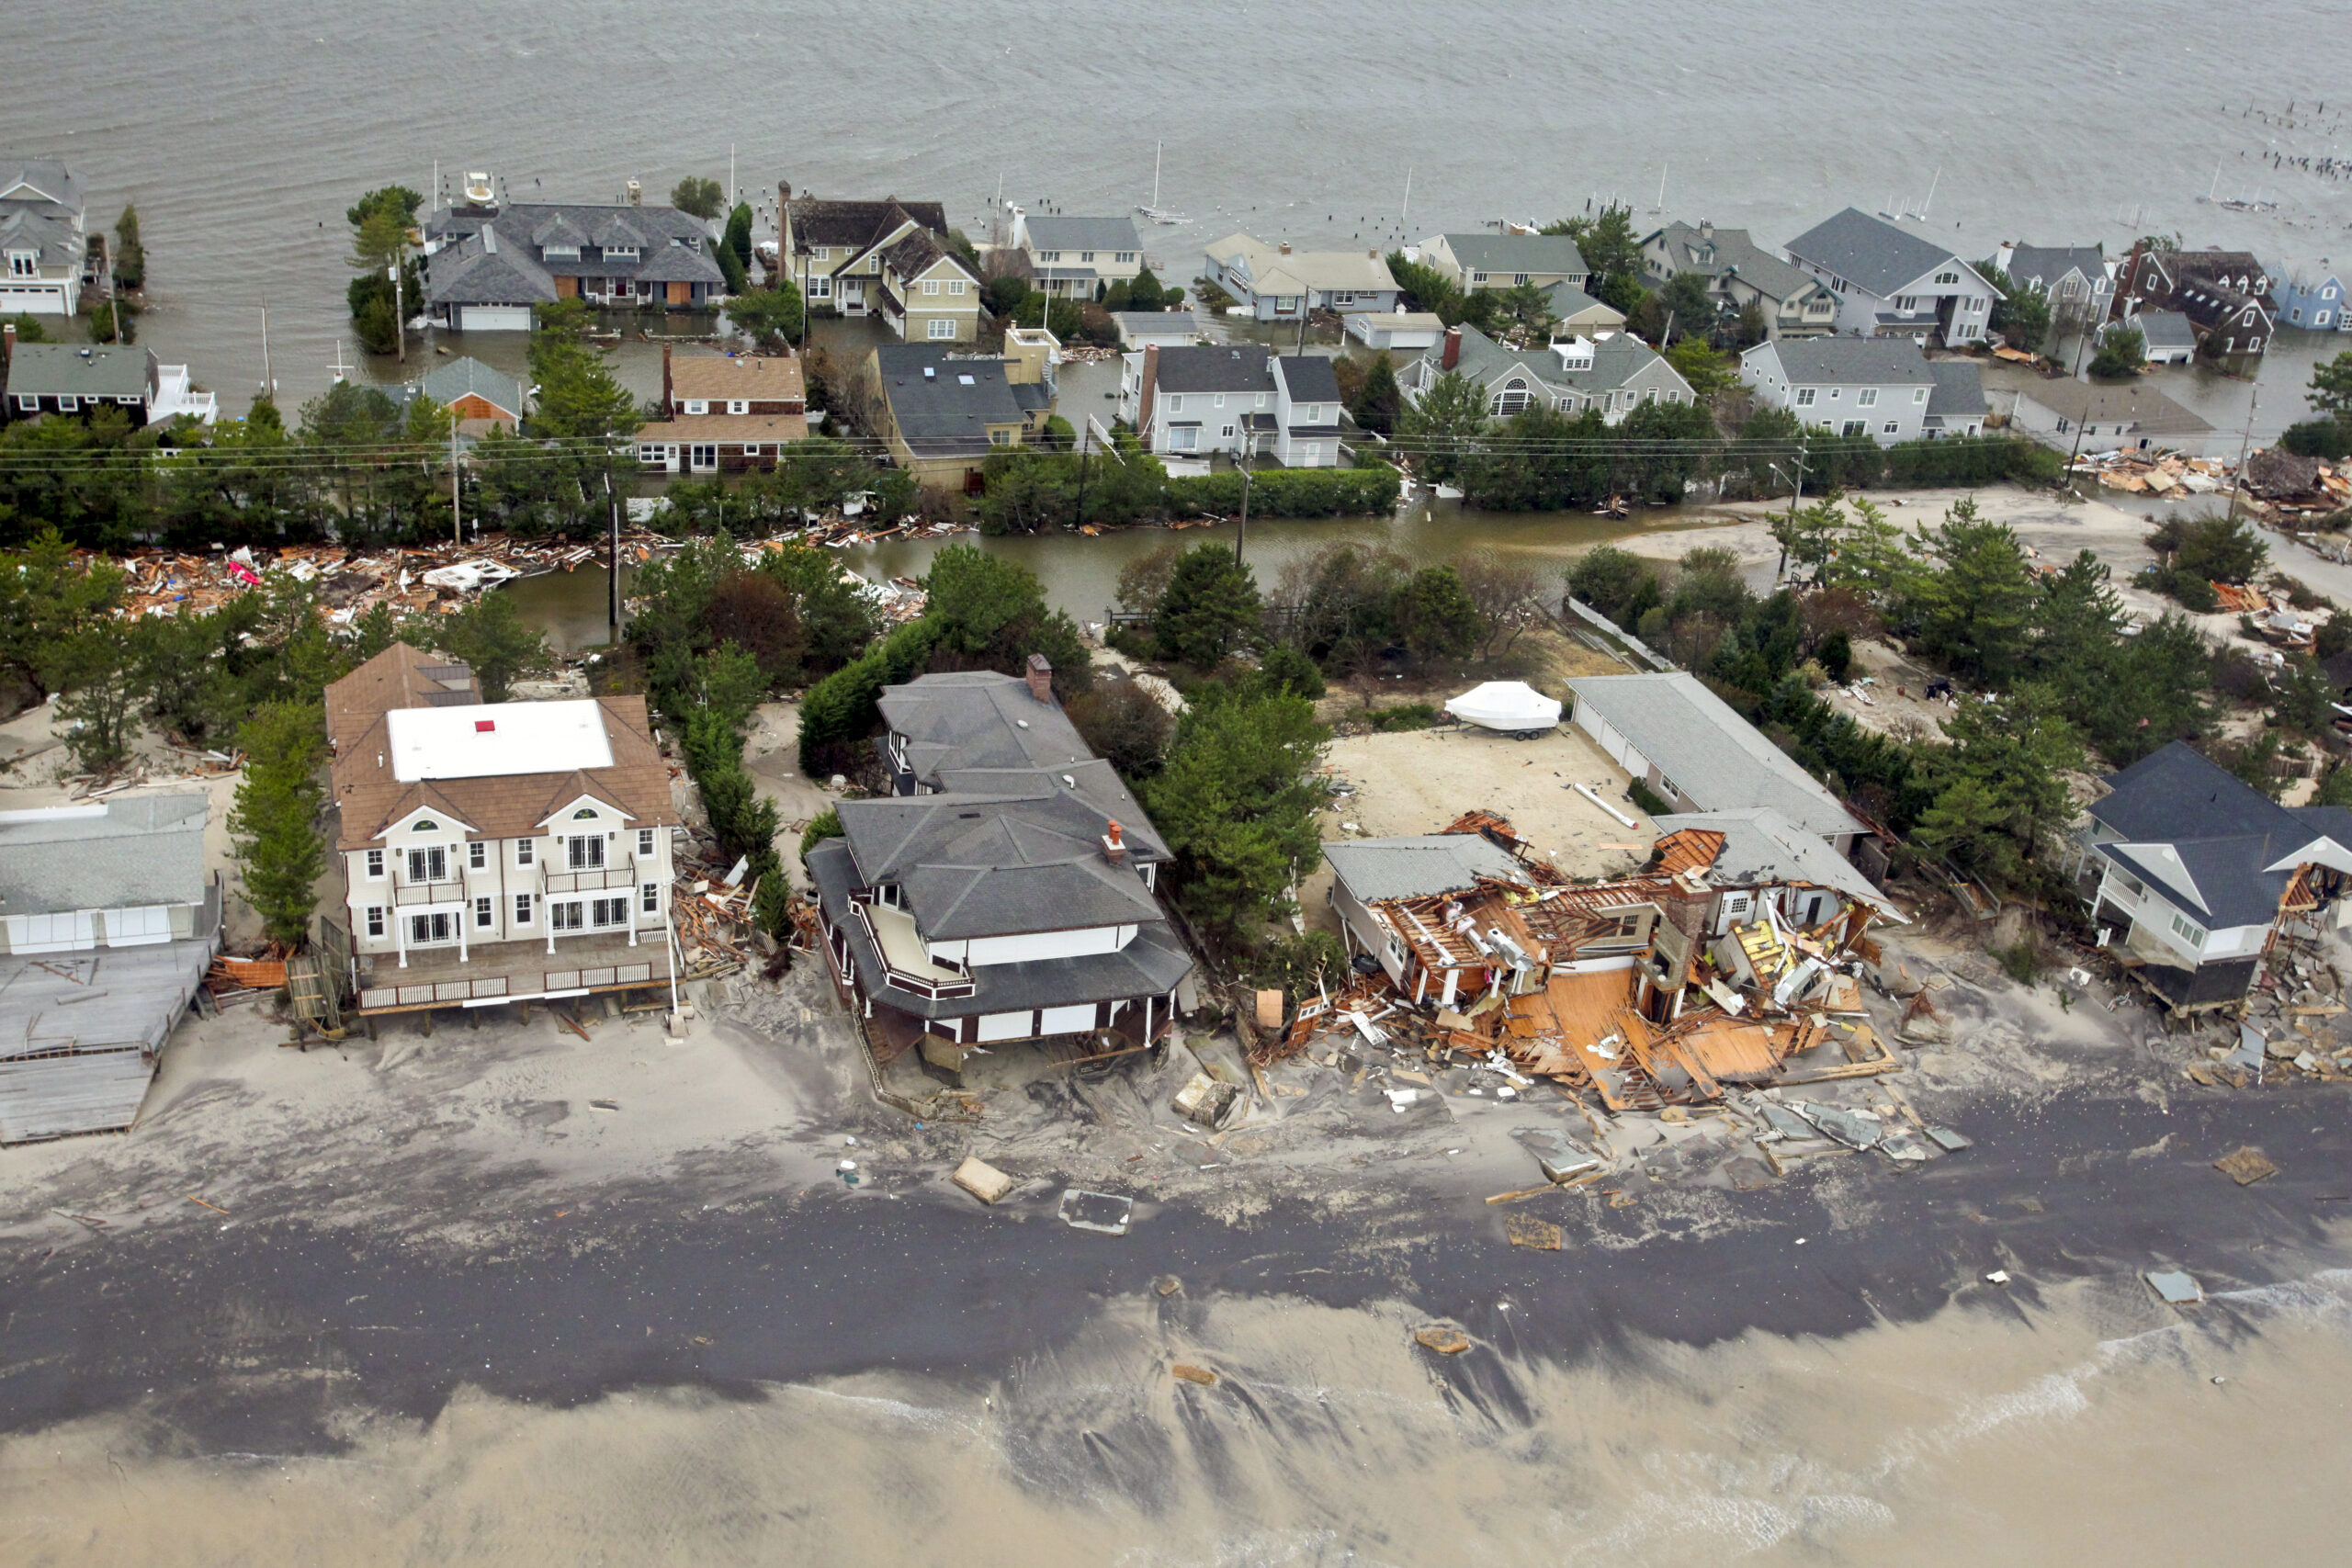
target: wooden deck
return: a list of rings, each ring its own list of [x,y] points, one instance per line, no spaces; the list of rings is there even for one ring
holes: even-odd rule
[[[356,1011],[363,1015],[519,1001],[669,985],[670,961],[662,931],[640,932],[639,944],[631,947],[624,935],[559,939],[551,955],[544,942],[511,942],[475,948],[462,963],[455,949],[412,950],[404,968],[390,955],[362,956]]]

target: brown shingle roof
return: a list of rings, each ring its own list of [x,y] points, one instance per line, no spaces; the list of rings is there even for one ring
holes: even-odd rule
[[[398,642],[325,689],[324,698],[329,740],[340,752],[348,749],[347,742],[368,728],[385,712],[394,708],[425,706],[434,693],[464,692],[471,704],[481,702],[480,690],[469,669],[442,656],[427,654],[404,642]]]
[[[831,201],[803,197],[789,203],[795,245],[847,246],[861,252],[890,227],[908,220],[943,233],[947,227],[942,204],[935,202],[899,202],[895,198],[879,201]]]
[[[628,813],[639,827],[674,823],[667,766],[661,758],[642,696],[610,696],[597,699],[614,763],[603,768],[403,783],[393,775],[383,715],[396,708],[424,706],[431,692],[445,689],[421,677],[434,660],[400,642],[327,689],[328,724],[337,751],[331,772],[331,790],[339,816],[338,850],[368,848],[386,826],[426,807],[465,824],[475,838],[535,837],[549,815],[582,795],[593,795]]]
[[[682,355],[673,356],[669,371],[673,399],[735,400],[799,401],[805,399],[804,369],[797,358],[769,355]]]
[[[797,413],[771,415],[688,415],[671,420],[650,423],[640,427],[633,438],[639,445],[672,443],[711,443],[726,445],[761,445],[805,439],[808,433],[807,415]]]

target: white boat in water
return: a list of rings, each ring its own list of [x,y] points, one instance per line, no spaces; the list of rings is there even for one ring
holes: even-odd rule
[[[1159,199],[1161,143],[1155,143],[1155,170],[1153,192],[1150,204],[1138,206],[1136,210],[1154,223],[1172,226],[1189,221],[1183,215],[1161,209],[1158,204]]]
[[[1522,682],[1487,682],[1446,702],[1443,710],[1462,722],[1480,728],[1522,737],[1537,736],[1558,726],[1564,706],[1558,700],[1548,698]]]

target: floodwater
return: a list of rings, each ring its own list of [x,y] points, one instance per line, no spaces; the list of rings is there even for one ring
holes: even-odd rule
[[[1227,0],[1174,17],[1146,6],[960,0],[861,6],[714,0],[691,15],[645,0],[516,0],[495,8],[436,0],[393,7],[126,0],[107,9],[101,46],[85,5],[18,0],[7,11],[12,78],[0,102],[0,150],[66,155],[105,223],[130,199],[140,206],[154,301],[143,339],[240,410],[262,378],[261,310],[270,310],[272,367],[289,407],[325,389],[335,356],[361,360],[345,316],[345,207],[364,188],[491,168],[517,194],[612,200],[633,176],[657,199],[685,174],[728,178],[758,203],[783,179],[819,195],[933,197],[978,236],[994,195],[1073,212],[1125,211],[1151,199],[1155,142],[1165,142],[1159,204],[1189,219],[1148,236],[1164,276],[1193,276],[1202,244],[1240,227],[1309,243],[1380,245],[1501,218],[1550,219],[1616,195],[1636,209],[1749,227],[1771,244],[1846,206],[1909,210],[1974,256],[2005,238],[2121,246],[2148,231],[2256,251],[2276,265],[2342,252],[2352,182],[2269,165],[2268,156],[2352,152],[2338,92],[2352,71],[2352,38],[2308,0],[2254,0],[2217,32],[2211,9],[2175,0],[2072,7],[2064,31],[2086,48],[2027,64],[2012,43],[2049,34],[2048,7],[2022,0],[1890,15],[1870,0],[1721,6],[1613,70],[1628,33],[1622,7],[1521,0],[1438,10],[1399,0],[1300,0],[1275,8]],[[2230,212],[2208,197],[2275,199],[2273,212]]]
[[[352,1413],[339,1453],[201,1452],[141,1414],[92,1417],[0,1443],[0,1534],[19,1562],[277,1564],[797,1562],[1069,1567],[1253,1564],[2016,1564],[2338,1561],[2352,1371],[2352,1276],[2339,1270],[2166,1309],[2136,1280],[2088,1284],[2031,1302],[1986,1284],[1923,1323],[1883,1323],[1838,1340],[1752,1334],[1702,1349],[1644,1342],[1580,1363],[1529,1355],[1502,1324],[1455,1359],[1414,1345],[1418,1316],[1389,1302],[1340,1309],[1293,1298],[1110,1297],[1078,1334],[985,1379],[891,1371],[727,1390],[638,1388],[565,1406],[464,1391],[427,1422]],[[1179,1363],[1216,1376],[1207,1387],[1171,1375]]]

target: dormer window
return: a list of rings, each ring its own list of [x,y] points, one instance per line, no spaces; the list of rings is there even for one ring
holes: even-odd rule
[[[38,252],[10,251],[9,255],[11,276],[22,277],[35,276],[38,271]]]
[[[607,261],[636,260],[639,257],[639,248],[635,246],[605,246],[603,251],[604,259]]]
[[[598,815],[594,807],[583,807],[575,811],[572,815],[574,820],[594,820]]]
[[[577,260],[580,255],[580,247],[575,244],[550,244],[544,248],[543,254],[544,258],[549,260]]]
[[[704,400],[686,400],[684,403],[684,412],[691,415],[700,415],[707,412],[707,401]]]

